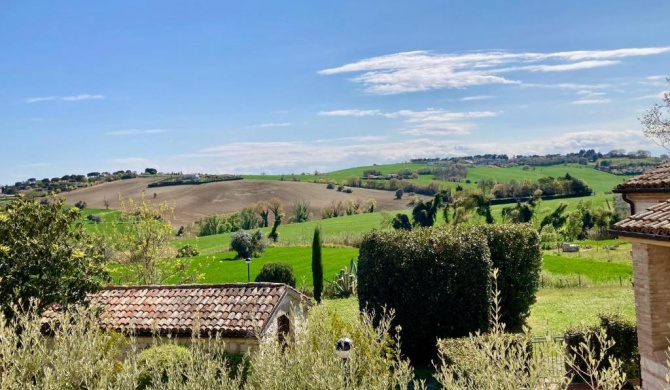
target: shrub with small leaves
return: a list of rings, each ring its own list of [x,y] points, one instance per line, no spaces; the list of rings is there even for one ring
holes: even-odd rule
[[[256,282],[264,282],[283,283],[293,287],[296,285],[296,281],[292,266],[289,263],[268,263],[264,264],[260,272],[255,279]]]
[[[198,256],[199,252],[197,248],[189,244],[186,245],[181,247],[178,251],[176,257],[178,258],[182,258]]]

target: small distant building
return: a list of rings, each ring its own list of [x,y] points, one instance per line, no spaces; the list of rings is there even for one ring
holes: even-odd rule
[[[666,364],[668,347],[670,336],[670,162],[647,171],[643,174],[617,186],[613,192],[622,194],[623,199],[631,205],[631,216],[615,224],[611,230],[621,238],[632,242],[632,252],[636,319],[641,366],[641,377],[644,389],[665,389],[667,385],[666,378],[667,368]]]
[[[91,301],[102,309],[99,319],[100,328],[127,334],[133,333],[141,346],[150,345],[154,334],[169,335],[180,344],[189,344],[195,327],[203,337],[218,335],[224,342],[226,350],[230,352],[245,353],[257,349],[260,338],[276,334],[282,339],[293,336],[296,325],[294,321],[301,319],[310,304],[309,298],[288,285],[276,283],[248,283],[244,284],[222,284],[126,286],[111,286],[91,295]],[[45,322],[54,312],[47,311],[43,316]]]
[[[196,180],[200,178],[200,174],[196,173],[193,173],[189,174],[185,174],[182,176],[184,180]]]

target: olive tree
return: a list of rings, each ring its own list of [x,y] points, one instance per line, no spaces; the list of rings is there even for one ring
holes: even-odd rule
[[[108,278],[103,266],[103,252],[96,238],[89,235],[84,231],[79,209],[75,207],[66,209],[63,199],[55,198],[47,204],[37,203],[20,195],[0,216],[0,308],[6,319],[11,319],[17,312],[25,312],[33,303],[39,312],[54,305],[65,307],[69,304],[84,301],[88,293],[98,290],[101,282]]]

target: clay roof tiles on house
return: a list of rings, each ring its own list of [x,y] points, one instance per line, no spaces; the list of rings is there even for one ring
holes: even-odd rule
[[[638,214],[635,214],[617,223],[612,227],[611,231],[617,234],[624,235],[634,235],[632,236],[644,235],[656,237],[666,237],[670,238],[670,200],[655,205]]]
[[[241,284],[151,286],[114,286],[105,288],[90,297],[92,302],[101,307],[102,311],[99,317],[100,326],[104,329],[124,332],[133,331],[137,334],[150,334],[154,333],[180,335],[191,335],[196,324],[202,334],[216,334],[226,337],[254,337],[256,330],[264,331],[270,319],[285,295],[290,293],[301,301],[309,299],[287,285],[275,283],[249,283]],[[48,311],[42,316],[46,322],[53,316],[53,312]]]
[[[618,185],[613,191],[616,192],[633,192],[638,191],[642,192],[647,191],[660,191],[665,190],[670,192],[670,162],[667,162],[644,172],[644,173]]]

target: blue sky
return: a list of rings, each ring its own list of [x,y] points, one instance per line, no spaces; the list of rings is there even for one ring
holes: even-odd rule
[[[670,31],[666,1],[407,1],[247,1],[243,2],[123,1],[91,2],[0,0],[0,183],[70,174],[124,169],[219,173],[294,173],[332,170],[357,165],[403,161],[415,157],[440,157],[481,153],[532,154],[576,151],[583,148],[664,151],[642,136],[638,119],[670,86],[664,79],[670,74]]]

